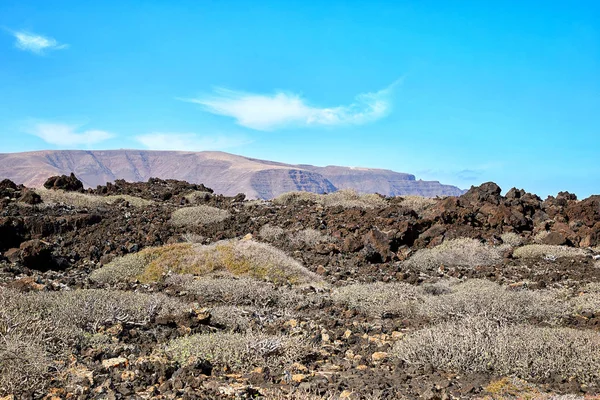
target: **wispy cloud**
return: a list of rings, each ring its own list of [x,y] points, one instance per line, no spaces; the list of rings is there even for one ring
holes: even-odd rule
[[[182,100],[202,105],[205,111],[215,114],[234,118],[239,125],[256,130],[272,130],[277,128],[296,127],[351,125],[358,125],[374,121],[386,116],[391,110],[391,95],[394,87],[401,83],[400,79],[380,91],[369,93],[359,94],[351,104],[332,107],[318,107],[309,105],[300,95],[280,91],[270,95],[250,93],[222,88],[216,88],[213,94],[191,99]]]
[[[149,150],[169,150],[192,151],[220,150],[227,148],[235,147],[250,143],[250,140],[242,137],[212,136],[202,136],[192,133],[171,133],[157,132],[136,136],[135,139]]]
[[[22,50],[31,52],[40,55],[49,50],[59,50],[68,48],[70,45],[60,43],[53,38],[40,35],[24,31],[10,31],[16,40],[15,45],[18,48]]]
[[[50,144],[64,147],[83,146],[89,146],[106,140],[114,137],[114,134],[100,130],[88,130],[78,131],[81,126],[56,123],[37,123],[25,130],[28,133],[38,137]]]

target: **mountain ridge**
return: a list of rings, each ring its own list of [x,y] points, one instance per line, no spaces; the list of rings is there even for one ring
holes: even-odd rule
[[[152,177],[185,180],[191,183],[201,183],[224,195],[246,194],[248,198],[268,199],[288,191],[301,190],[321,193],[344,189],[352,189],[366,193],[378,193],[389,196],[402,195],[419,195],[431,197],[439,195],[459,195],[465,192],[454,186],[441,184],[437,181],[417,180],[414,175],[385,169],[336,166],[331,165],[322,167],[305,164],[290,164],[241,156],[217,151],[196,152],[151,150],[122,149],[118,150],[46,150],[18,153],[0,153],[0,176],[31,187],[40,187],[49,176],[74,173],[89,188],[119,179],[130,181],[145,181]]]

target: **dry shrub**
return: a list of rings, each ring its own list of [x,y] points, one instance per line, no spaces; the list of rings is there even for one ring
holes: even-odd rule
[[[217,368],[227,368],[234,371],[248,371],[255,367],[267,367],[273,370],[280,369],[294,362],[299,361],[312,351],[304,338],[281,335],[267,335],[253,332],[241,333],[220,333],[199,334],[176,339],[172,341],[165,347],[165,351],[168,356],[183,364],[194,362],[198,360],[207,360]]]
[[[178,274],[206,275],[214,272],[225,271],[237,276],[248,276],[256,279],[265,280],[277,283],[288,283],[297,284],[321,282],[321,278],[304,267],[297,261],[287,255],[282,251],[270,245],[249,240],[226,240],[209,245],[176,244],[144,249],[138,253],[125,256],[114,260],[106,266],[95,271],[91,275],[91,280],[112,284],[125,280],[129,281],[137,279],[146,283],[159,281],[170,272]]]
[[[179,270],[184,268],[184,266],[194,262],[195,251],[190,243],[184,243],[182,244],[174,244],[157,247],[152,247],[146,248],[137,253],[130,254],[116,258],[105,266],[92,272],[90,278],[94,281],[107,284],[114,284],[131,281],[140,278],[143,282],[148,282],[160,280],[162,273],[172,269]]]
[[[595,282],[587,285],[582,289],[582,291],[572,298],[569,302],[571,307],[571,311],[578,314],[587,313],[595,315],[600,315],[600,283]]]
[[[367,284],[355,284],[335,289],[330,296],[336,302],[344,304],[351,308],[376,317],[387,317],[391,316],[408,317],[412,316],[416,312],[418,305],[422,300],[422,296],[419,289],[409,284],[400,282],[392,283],[375,282]]]
[[[287,310],[283,309],[261,307],[245,306],[242,307],[230,305],[224,305],[215,307],[211,309],[211,324],[224,327],[230,331],[241,332],[245,332],[251,329],[262,330],[265,325],[275,323],[284,320],[288,320],[293,318],[297,315]]]
[[[572,377],[583,383],[597,382],[600,377],[600,333],[564,328],[548,328],[525,325],[505,325],[480,317],[468,317],[460,321],[445,323],[414,332],[405,339],[396,343],[393,349],[395,355],[409,364],[422,366],[429,364],[442,370],[459,371],[465,373],[489,373],[502,376],[516,376],[520,378],[534,380],[553,377],[561,377],[566,380]]]
[[[502,323],[513,322],[525,322],[531,319],[539,321],[555,322],[564,315],[567,309],[554,292],[548,291],[531,291],[520,289],[514,290],[486,280],[473,279],[451,287],[451,293],[437,296],[428,296],[419,307],[419,313],[433,322],[452,320],[459,320],[464,318],[480,316]]]
[[[204,191],[194,191],[184,196],[188,201],[192,204],[210,200],[214,195],[212,193]]]
[[[204,242],[205,238],[204,236],[193,233],[185,233],[181,235],[182,239],[187,243],[200,243]]]
[[[283,228],[266,224],[260,228],[259,233],[259,237],[269,242],[273,242],[277,240],[281,239],[285,237],[285,231]]]
[[[198,247],[196,249],[200,257],[203,261],[206,272],[221,271],[228,271],[237,276],[249,276],[253,278],[270,281],[276,283],[285,283],[298,284],[320,282],[321,278],[316,274],[311,272],[294,259],[290,257],[282,251],[270,245],[249,240],[232,240],[228,241],[221,241],[211,245]]]
[[[438,269],[441,265],[473,268],[479,266],[493,265],[502,261],[502,255],[500,249],[486,245],[477,240],[469,238],[460,238],[443,242],[441,245],[428,249],[423,249],[419,250],[410,258],[404,262],[404,266],[427,272],[432,272]]]
[[[101,196],[76,192],[67,192],[60,190],[36,189],[36,193],[42,197],[43,202],[48,205],[57,204],[65,204],[79,208],[90,208],[112,204],[118,201],[127,201],[131,206],[138,207],[146,207],[152,205],[154,202],[142,198],[128,195],[119,195]]]
[[[52,320],[44,319],[44,314],[31,295],[26,294],[0,287],[0,395],[7,395],[12,394],[25,398],[33,398],[33,391],[41,391],[48,385],[50,369],[58,369],[60,360],[64,358],[63,353],[68,346],[71,335],[65,327],[54,324]]]
[[[516,233],[512,232],[508,232],[501,235],[501,239],[503,243],[512,247],[516,247],[522,245],[523,243],[523,238],[519,235]]]
[[[177,315],[187,312],[190,307],[186,304],[160,293],[151,294],[99,289],[87,289],[85,290],[40,293],[36,296],[37,300],[46,304],[48,318],[52,318],[59,325],[69,326],[85,331],[94,333],[102,326],[109,326],[118,323],[137,325],[145,325],[158,316],[167,315]]]
[[[296,232],[292,235],[290,240],[293,245],[305,245],[311,247],[315,246],[316,244],[327,243],[331,243],[335,241],[334,238],[317,230],[310,228]]]
[[[537,244],[542,244],[544,240],[550,233],[549,231],[539,231],[539,232],[535,234],[533,238],[533,242]]]
[[[413,210],[420,216],[429,208],[436,204],[436,199],[421,196],[411,195],[406,196],[402,196],[401,206],[405,207],[409,209]]]
[[[518,258],[544,258],[552,260],[557,258],[568,257],[577,257],[586,256],[586,252],[584,249],[555,245],[532,244],[516,248],[513,253],[513,257]]]
[[[231,214],[227,211],[214,207],[203,205],[199,205],[197,206],[180,208],[174,211],[170,221],[173,226],[180,227],[193,228],[219,222],[226,220]]]
[[[361,194],[354,190],[350,189],[344,189],[328,194],[319,194],[308,192],[290,192],[282,194],[272,200],[273,203],[279,205],[293,205],[303,203],[316,203],[326,207],[333,207],[340,206],[343,208],[360,208],[365,209],[380,208],[384,207],[388,204],[386,200],[377,194]]]
[[[195,299],[202,304],[224,304],[240,306],[273,307],[289,307],[299,304],[302,300],[303,296],[286,287],[277,287],[271,283],[259,281],[245,277],[224,277],[220,278],[214,277],[208,277],[195,280],[193,276],[189,276],[174,275],[165,281],[166,284],[179,286],[184,290],[195,296]]]

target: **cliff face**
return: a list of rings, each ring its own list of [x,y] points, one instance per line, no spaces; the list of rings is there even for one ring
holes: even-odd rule
[[[464,192],[456,187],[442,184],[438,182],[416,180],[414,175],[379,169],[341,167],[335,166],[319,167],[308,165],[294,165],[248,158],[221,152],[190,152],[123,150],[104,151],[46,151],[0,154],[0,178],[7,178],[30,187],[40,187],[49,176],[73,173],[89,188],[118,179],[130,181],[145,181],[152,177],[183,180],[193,183],[202,183],[219,193],[230,195],[245,193],[248,198],[271,198],[285,192],[300,190],[322,193],[343,189],[355,189],[361,192],[389,195],[404,195],[411,194],[427,196],[446,195],[459,195]]]

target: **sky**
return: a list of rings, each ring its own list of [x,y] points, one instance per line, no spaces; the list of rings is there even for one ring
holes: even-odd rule
[[[158,1],[0,0],[0,153],[53,149],[90,149],[219,150],[250,157],[292,163],[382,168],[415,174],[418,179],[435,180],[465,188],[489,181],[497,182],[505,192],[515,186],[544,197],[566,190],[583,197],[600,193],[600,1],[577,1],[335,1],[219,1],[197,0]]]

